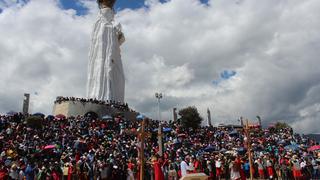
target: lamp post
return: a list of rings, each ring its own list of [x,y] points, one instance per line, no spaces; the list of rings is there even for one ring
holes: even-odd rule
[[[162,137],[162,129],[161,120],[160,105],[160,100],[163,96],[162,97],[162,93],[155,93],[155,97],[157,98],[158,102],[158,117],[159,121],[158,134],[158,143],[159,149],[158,153],[162,158],[163,154],[163,150]]]
[[[161,119],[160,106],[160,99],[164,98],[163,97],[162,93],[155,93],[155,97],[157,98],[158,102],[158,118],[159,122]]]

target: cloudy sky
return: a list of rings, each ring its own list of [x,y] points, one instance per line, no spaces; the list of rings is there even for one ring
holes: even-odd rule
[[[157,118],[157,102],[154,96],[154,92],[161,92],[165,95],[161,102],[162,118],[171,119],[171,110],[174,106],[180,109],[194,104],[205,119],[207,107],[211,109],[212,118],[215,124],[222,123],[236,123],[240,116],[253,120],[260,114],[265,125],[278,121],[288,122],[297,132],[312,133],[320,133],[320,72],[319,68],[320,62],[320,0],[269,0],[263,1],[245,0],[120,0],[116,3],[117,21],[122,23],[126,41],[122,48],[122,56],[126,77],[126,100],[131,107],[151,117]],[[31,111],[51,114],[54,98],[59,95],[84,97],[85,93],[88,53],[91,29],[99,10],[94,0],[89,0],[0,0],[0,112],[19,111],[22,107],[23,92],[31,93]]]

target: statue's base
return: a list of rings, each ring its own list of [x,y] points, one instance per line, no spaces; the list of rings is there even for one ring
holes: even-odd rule
[[[92,116],[97,116],[95,117],[101,118],[107,115],[112,116],[120,115],[129,120],[134,120],[138,113],[131,110],[128,109],[130,108],[117,107],[117,105],[101,104],[102,103],[86,102],[77,101],[67,100],[69,101],[55,102],[54,104],[53,111],[53,115],[56,115],[61,114],[67,116],[65,117],[75,116],[73,117],[80,116],[84,116],[88,114]]]

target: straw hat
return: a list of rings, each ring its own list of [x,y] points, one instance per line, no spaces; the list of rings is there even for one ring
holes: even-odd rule
[[[16,163],[15,165],[14,163],[11,167],[12,169],[16,169],[17,167]]]
[[[293,155],[292,157],[293,159],[297,159],[297,155]]]

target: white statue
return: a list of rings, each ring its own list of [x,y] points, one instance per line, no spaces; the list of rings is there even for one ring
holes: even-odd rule
[[[100,100],[111,100],[119,102],[124,102],[125,80],[121,58],[120,50],[120,46],[124,41],[124,37],[121,31],[121,25],[114,22],[114,15],[113,6],[116,0],[98,0],[99,5],[100,9],[100,14],[96,22],[95,22],[93,30],[89,56],[88,81],[87,84],[87,98],[94,98]]]

